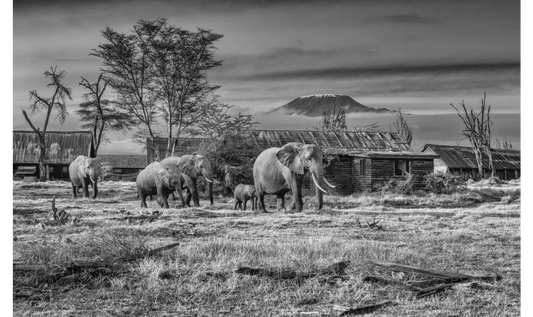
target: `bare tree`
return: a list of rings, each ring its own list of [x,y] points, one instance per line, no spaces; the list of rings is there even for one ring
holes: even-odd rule
[[[151,58],[151,48],[161,29],[167,22],[163,19],[154,21],[140,20],[134,27],[132,34],[119,33],[108,27],[102,31],[102,35],[107,42],[99,44],[97,49],[94,49],[90,55],[102,58],[102,70],[108,79],[110,85],[118,95],[117,106],[130,115],[141,131],[145,132],[150,140],[157,160],[161,156],[155,142],[157,134],[154,130],[159,109],[156,103],[158,96],[153,90],[154,76]]]
[[[324,132],[334,132],[347,131],[348,129],[346,122],[346,115],[344,109],[337,109],[337,102],[335,99],[332,109],[328,109],[321,103],[319,103],[323,111],[321,120],[318,121],[316,126],[313,126],[313,129]]]
[[[473,109],[467,110],[463,100],[460,105],[463,111],[462,113],[452,103],[450,104],[456,111],[458,115],[462,120],[465,126],[464,130],[462,131],[462,135],[469,140],[470,143],[476,158],[479,173],[483,178],[483,154],[484,152],[488,160],[488,165],[491,172],[491,176],[494,177],[495,173],[494,166],[493,168],[492,154],[490,150],[491,140],[491,127],[493,123],[490,119],[490,108],[492,107],[486,105],[486,93],[484,93],[484,97],[481,101],[481,107],[479,112],[477,112]]]
[[[190,127],[203,117],[205,110],[210,108],[210,97],[213,91],[221,87],[216,85],[210,85],[207,79],[207,70],[222,65],[222,62],[214,59],[213,51],[216,49],[214,43],[222,38],[222,34],[216,34],[211,31],[198,28],[196,32],[191,32],[175,26],[164,24],[152,44],[151,62],[153,66],[154,80],[154,91],[158,97],[162,117],[166,124],[168,139],[165,156],[173,154],[175,148],[178,143],[181,133]],[[174,136],[174,143],[171,142]]]
[[[503,149],[508,150],[512,149],[512,144],[511,140],[508,140],[505,135],[504,136],[503,140],[500,141],[500,140],[496,138],[495,141],[495,147],[499,149]]]
[[[403,116],[403,113],[401,112],[401,108],[399,108],[397,113],[396,114],[397,118],[393,124],[395,131],[406,143],[410,147],[413,139],[413,133],[407,122]]]
[[[83,96],[86,101],[79,105],[80,109],[76,110],[81,122],[85,122],[82,126],[82,128],[91,130],[96,157],[100,144],[108,141],[105,135],[106,131],[111,130],[119,131],[128,129],[134,123],[129,115],[117,109],[112,101],[102,98],[108,84],[108,80],[100,74],[96,83],[91,84],[88,80],[82,77],[79,85],[85,88],[88,92]]]
[[[62,81],[67,73],[64,71],[57,72],[57,66],[50,68],[51,71],[45,71],[44,75],[51,80],[47,87],[52,87],[53,89],[52,97],[47,98],[39,96],[36,90],[30,91],[30,108],[32,111],[32,115],[36,112],[43,110],[47,111],[43,128],[44,129],[36,128],[29,118],[25,110],[22,110],[24,117],[32,129],[38,136],[40,153],[38,160],[40,176],[40,180],[47,180],[47,174],[44,162],[47,146],[45,138],[50,116],[54,108],[57,113],[55,119],[62,125],[68,115],[65,102],[65,98],[72,100],[71,94],[72,90],[64,86]]]

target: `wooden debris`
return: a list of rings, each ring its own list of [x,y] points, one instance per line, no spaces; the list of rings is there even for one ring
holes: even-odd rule
[[[450,283],[452,284],[444,284],[433,286],[426,288],[422,289],[416,294],[416,298],[418,299],[433,295],[444,291],[454,286],[456,284]]]
[[[293,270],[289,269],[275,268],[262,268],[240,267],[235,271],[237,273],[251,275],[266,276],[275,279],[296,279],[309,278],[324,275],[345,275],[344,271],[350,262],[348,261],[342,261],[333,264],[323,269],[317,270],[318,271],[303,273],[305,272],[297,272]]]
[[[468,275],[460,273],[440,271],[427,269],[422,268],[418,267],[386,262],[370,262],[371,264],[388,269],[395,271],[414,273],[435,278],[435,277],[440,278],[440,281],[453,283],[462,282],[473,279],[480,280],[500,280],[501,276],[492,273],[480,276]],[[419,286],[425,286],[427,283],[431,283],[427,280],[422,282]]]
[[[333,309],[342,311],[340,315],[338,316],[357,315],[361,315],[372,312],[383,307],[392,305],[396,305],[397,303],[390,301],[385,301],[376,304],[372,304],[358,307],[354,308],[348,308],[344,306],[334,305]]]

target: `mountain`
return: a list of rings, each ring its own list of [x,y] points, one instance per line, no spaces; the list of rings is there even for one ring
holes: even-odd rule
[[[365,106],[356,101],[350,97],[345,95],[322,94],[320,95],[312,95],[299,97],[286,104],[271,111],[267,112],[267,114],[281,114],[294,115],[292,114],[303,115],[313,117],[319,117],[323,115],[324,110],[332,111],[335,107],[336,110],[344,109],[346,114],[353,113],[386,113],[395,112],[384,108],[379,108],[377,109]]]

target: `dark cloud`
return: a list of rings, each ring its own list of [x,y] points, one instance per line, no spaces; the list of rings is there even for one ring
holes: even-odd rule
[[[476,63],[454,64],[428,65],[401,66],[397,65],[374,67],[350,67],[336,68],[314,69],[304,69],[273,72],[243,76],[241,80],[272,80],[295,79],[322,79],[333,78],[337,79],[348,78],[356,78],[374,76],[399,75],[420,74],[446,74],[464,72],[510,71],[520,71],[520,62],[502,62],[500,63]]]
[[[431,23],[435,22],[435,20],[427,17],[423,17],[417,14],[400,14],[398,15],[388,15],[383,17],[383,20],[398,23],[420,24],[424,24]]]

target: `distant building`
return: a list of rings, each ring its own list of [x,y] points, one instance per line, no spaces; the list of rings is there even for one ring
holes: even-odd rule
[[[434,160],[438,155],[426,153],[415,153],[396,133],[382,132],[327,132],[283,130],[255,130],[245,139],[254,143],[262,149],[273,147],[280,147],[289,142],[298,142],[318,145],[327,156],[333,158],[325,170],[325,176],[332,184],[336,185],[336,192],[343,194],[350,194],[357,191],[372,190],[379,188],[392,179],[402,178],[405,172],[414,174],[415,186],[422,186],[423,176],[434,171]],[[191,139],[182,139],[175,150],[177,156],[194,153],[206,139]],[[167,143],[167,138],[159,138],[155,141],[163,154]],[[151,162],[154,156],[153,150],[148,145],[147,160]]]
[[[463,146],[454,146],[444,145],[426,144],[420,152],[439,155],[439,159],[435,159],[435,171],[442,172],[447,172],[455,175],[459,175],[464,179],[479,177],[477,162],[474,153],[471,147]],[[520,178],[520,151],[509,149],[491,149],[494,168],[498,177],[504,180],[515,179]],[[482,164],[484,173],[489,173],[488,158],[483,154]]]
[[[136,178],[139,172],[143,170],[147,165],[147,159],[146,155],[98,155],[98,159],[105,171],[107,168],[106,179],[117,180],[131,179]]]
[[[68,167],[77,156],[82,155],[93,157],[95,152],[91,132],[87,131],[47,131],[45,136],[47,147],[44,160],[49,180],[60,179],[69,180]],[[26,176],[34,176],[40,179],[38,160],[40,154],[39,141],[35,132],[31,131],[13,131],[13,175],[18,178],[22,178]]]

